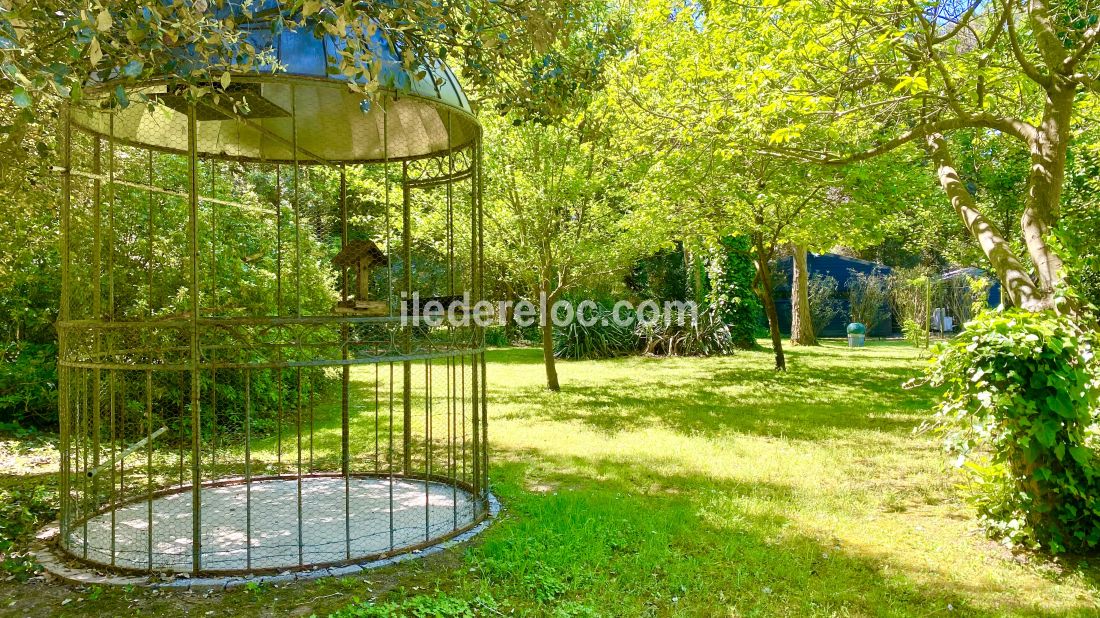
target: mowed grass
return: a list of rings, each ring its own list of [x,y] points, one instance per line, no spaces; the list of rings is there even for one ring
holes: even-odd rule
[[[503,516],[474,543],[436,556],[341,580],[202,596],[112,590],[90,591],[40,584],[0,583],[0,596],[12,596],[12,614],[323,615],[357,601],[362,605],[372,600],[440,609],[469,603],[487,614],[583,616],[761,616],[1100,615],[1099,571],[1084,560],[1065,561],[1015,554],[984,538],[957,485],[963,478],[947,468],[934,436],[913,433],[932,407],[934,392],[901,388],[927,362],[903,344],[878,343],[859,351],[833,344],[789,350],[789,373],[772,372],[770,352],[745,352],[729,358],[673,359],[632,357],[605,361],[559,362],[563,393],[545,392],[538,349],[498,349],[488,354],[492,488],[506,506]],[[317,420],[322,428],[333,422],[326,406]],[[327,449],[330,441],[323,429],[317,447]],[[353,374],[364,385],[374,376]]]
[[[1099,607],[1095,571],[1064,572],[1050,564],[1023,564],[982,536],[933,437],[913,434],[931,408],[934,392],[901,388],[924,364],[911,348],[887,343],[856,351],[834,344],[815,349],[793,349],[788,374],[774,373],[768,352],[743,353],[731,358],[685,359],[636,358],[559,364],[566,390],[557,396],[543,392],[538,352],[525,350],[498,351],[492,369],[493,416],[490,427],[497,488],[511,512],[473,554],[500,597],[528,609],[541,577],[559,580],[565,589],[555,603],[573,601],[609,615],[925,615],[953,613],[1095,615]],[[458,585],[467,591],[478,581]]]

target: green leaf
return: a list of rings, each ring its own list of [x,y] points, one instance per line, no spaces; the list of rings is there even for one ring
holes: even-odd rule
[[[924,76],[902,76],[893,89],[894,93],[904,90],[906,90],[912,93],[923,92],[929,90],[928,82]]]
[[[133,44],[138,44],[146,39],[146,31],[142,28],[136,25],[134,25],[126,30],[126,36],[128,41]]]
[[[104,9],[97,15],[96,26],[98,31],[102,32],[106,32],[110,30],[113,24],[113,20],[109,10]]]
[[[12,98],[15,105],[21,108],[27,108],[31,106],[33,102],[32,99],[25,89],[21,86],[16,86],[13,91]]]
[[[1048,407],[1060,416],[1064,418],[1073,418],[1075,415],[1075,411],[1069,397],[1065,391],[1059,391],[1056,395],[1048,396],[1045,401]]]
[[[1035,435],[1041,445],[1048,448],[1052,447],[1055,444],[1057,433],[1055,429],[1048,425],[1044,425],[1036,431]]]
[[[1083,466],[1089,466],[1092,455],[1088,448],[1079,446],[1072,446],[1068,448],[1073,459],[1079,464]]]
[[[126,109],[129,105],[129,101],[128,96],[126,91],[121,84],[116,87],[114,92],[115,98],[121,108]]]
[[[769,142],[775,144],[782,144],[798,138],[801,134],[806,125],[801,123],[797,123],[786,127],[779,128],[770,135]]]
[[[88,46],[88,51],[87,51],[90,62],[93,67],[97,66],[102,59],[103,55],[102,49],[98,38],[92,38],[92,39]]]

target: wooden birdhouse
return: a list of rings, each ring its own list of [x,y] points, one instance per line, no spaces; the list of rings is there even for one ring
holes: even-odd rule
[[[386,256],[373,241],[357,239],[348,242],[333,259],[332,263],[340,269],[353,269],[356,283],[354,299],[343,301],[338,304],[337,310],[345,312],[363,312],[373,315],[385,315],[387,311],[386,302],[369,300],[369,286],[371,273],[373,269],[386,263]]]

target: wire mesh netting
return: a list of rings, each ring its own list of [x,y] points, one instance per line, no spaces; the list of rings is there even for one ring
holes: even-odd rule
[[[62,306],[60,320],[62,493],[60,546],[72,556],[98,565],[143,572],[249,572],[359,561],[421,548],[464,531],[487,516],[488,461],[483,330],[472,320],[431,324],[407,320],[409,296],[447,301],[456,314],[470,315],[481,291],[480,145],[476,123],[464,110],[421,99],[383,95],[369,113],[345,114],[346,87],[271,78],[273,84],[256,81],[250,111],[229,110],[208,99],[177,99],[168,88],[146,102],[69,111],[62,126]],[[326,149],[315,134],[317,117],[347,146]]]
[[[305,565],[334,564],[346,561],[347,557],[384,555],[445,536],[477,519],[477,507],[471,494],[448,483],[354,477],[346,484],[342,477],[308,476],[301,479],[273,478],[206,486],[201,489],[202,510],[219,516],[203,518],[200,542],[204,569],[236,571],[285,569]],[[193,506],[190,494],[176,492],[156,496],[149,504],[144,499],[92,517],[73,534],[73,543],[82,548],[87,534],[88,560],[134,570],[150,569],[186,572],[191,569],[193,545],[190,535],[179,535],[175,521],[191,521]],[[300,520],[296,512],[300,490],[303,510]],[[342,517],[346,492],[349,504],[347,518]],[[102,543],[114,535],[114,550]]]

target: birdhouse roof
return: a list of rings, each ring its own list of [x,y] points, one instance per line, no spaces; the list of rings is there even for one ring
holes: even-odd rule
[[[386,259],[385,255],[378,247],[374,241],[357,239],[348,242],[332,260],[333,265],[346,268],[353,266],[363,261],[367,262],[366,266],[372,266],[384,263]]]

